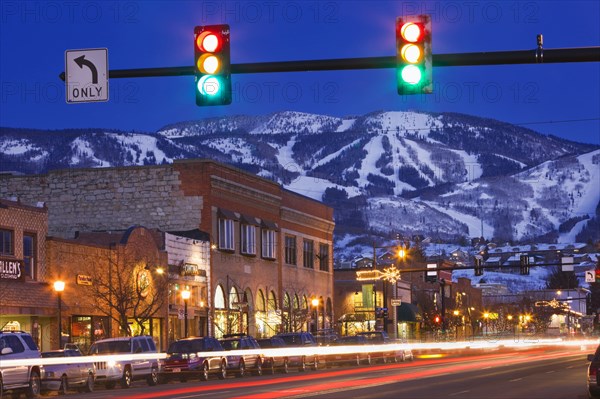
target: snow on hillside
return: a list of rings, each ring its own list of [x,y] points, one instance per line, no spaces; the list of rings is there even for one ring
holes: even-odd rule
[[[323,115],[310,114],[306,113],[290,111],[285,111],[271,116],[265,123],[260,125],[253,129],[250,133],[255,134],[275,134],[288,132],[299,133],[317,133],[325,131],[335,131],[342,122],[341,118]]]
[[[240,163],[252,163],[255,159],[252,154],[251,148],[246,145],[246,141],[240,138],[235,137],[233,138],[220,138],[212,139],[206,143],[208,146],[217,150],[224,154],[230,155],[233,162]]]
[[[345,187],[334,184],[326,180],[315,177],[305,176],[299,176],[284,187],[289,190],[303,195],[321,202],[325,190],[329,187],[334,187],[338,189],[346,191],[349,197],[355,196],[360,194],[359,188],[353,187]]]
[[[128,148],[129,153],[135,158],[136,153],[131,147],[139,149],[144,156],[148,153],[153,153],[157,163],[167,162],[172,163],[173,159],[167,156],[162,150],[158,148],[156,138],[148,135],[134,134],[124,134],[110,133],[109,135],[113,137],[117,140],[122,143],[124,147]],[[139,165],[143,165],[143,157],[138,163]]]
[[[71,158],[71,163],[76,165],[79,164],[84,164],[89,161],[91,161],[99,167],[111,167],[110,163],[96,157],[95,152],[88,141],[80,138],[76,138],[71,144],[73,154]]]
[[[442,213],[443,213],[464,224],[468,227],[468,233],[469,237],[480,237],[482,236],[487,239],[494,237],[494,228],[486,222],[482,223],[481,219],[468,214],[462,213],[450,208],[445,208],[435,203],[431,202],[425,201],[426,204]]]
[[[412,133],[416,133],[426,137],[430,131],[430,127],[442,127],[442,123],[439,119],[428,114],[415,112],[391,111],[387,112],[382,112],[366,118],[365,124],[369,126],[377,127],[377,130],[382,130],[385,132],[407,131]]]
[[[40,161],[48,157],[49,153],[31,142],[30,140],[24,139],[12,139],[8,138],[8,139],[0,141],[0,150],[3,154],[10,155],[19,156],[24,154],[30,151],[38,152],[40,153],[29,159],[32,161]]]

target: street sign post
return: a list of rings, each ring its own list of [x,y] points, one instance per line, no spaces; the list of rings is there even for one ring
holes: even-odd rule
[[[65,61],[66,103],[101,102],[108,101],[108,50],[105,48],[101,49],[66,50],[65,54]]]
[[[590,282],[592,283],[596,281],[596,279],[595,270],[587,270],[585,273],[585,282]]]

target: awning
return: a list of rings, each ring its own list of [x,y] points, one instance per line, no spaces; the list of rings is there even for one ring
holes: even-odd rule
[[[218,208],[218,215],[224,218],[238,221],[239,219],[233,211],[227,210],[222,208]]]
[[[407,322],[416,322],[421,320],[422,318],[421,314],[417,306],[413,304],[403,302],[401,305],[396,307],[397,321],[402,322],[402,321]]]
[[[262,219],[261,223],[262,227],[268,229],[278,231],[279,229],[276,223],[275,222],[263,219]]]
[[[260,226],[260,224],[255,217],[243,214],[241,216],[241,222],[244,224],[258,226]]]

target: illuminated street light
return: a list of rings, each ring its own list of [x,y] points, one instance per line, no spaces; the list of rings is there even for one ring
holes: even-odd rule
[[[54,282],[54,290],[57,294],[58,308],[58,349],[61,349],[62,333],[62,317],[61,310],[62,312],[61,303],[61,295],[64,290],[65,286],[65,282],[59,280]]]
[[[188,301],[191,295],[190,291],[186,289],[184,289],[181,293],[182,298],[184,301],[184,328],[185,338],[189,337],[188,336]]]

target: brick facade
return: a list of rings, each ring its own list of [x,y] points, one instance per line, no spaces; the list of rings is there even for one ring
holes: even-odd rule
[[[212,327],[217,326],[216,318],[238,314],[240,321],[235,329],[243,329],[254,335],[269,335],[288,328],[282,319],[285,314],[284,297],[298,298],[299,306],[306,308],[298,314],[313,313],[305,306],[314,297],[321,298],[319,326],[333,323],[333,210],[318,202],[286,190],[273,182],[238,169],[208,160],[187,160],[168,165],[122,168],[110,168],[51,171],[47,175],[27,176],[0,176],[0,197],[15,196],[24,202],[47,201],[50,233],[65,238],[73,237],[76,231],[109,230],[125,229],[135,224],[167,231],[199,229],[210,233],[211,243],[215,243],[219,234],[218,223],[220,210],[232,213],[236,219],[233,223],[235,248],[231,251],[213,250],[211,256],[210,300],[213,305],[218,294],[224,297],[225,306],[218,315],[211,309]],[[243,255],[240,249],[240,231],[242,214],[257,221],[257,255]],[[276,248],[272,257],[260,256],[262,230],[271,228],[275,231]],[[284,259],[285,235],[295,237],[297,244],[297,264],[285,264]],[[307,263],[314,267],[304,267],[303,244],[305,240],[314,244],[314,259]],[[259,303],[262,296],[267,305],[258,317]],[[311,321],[307,319],[302,328],[309,328]],[[210,331],[218,336],[220,327]],[[319,253],[322,244],[327,256]],[[237,299],[228,294],[237,291]]]

